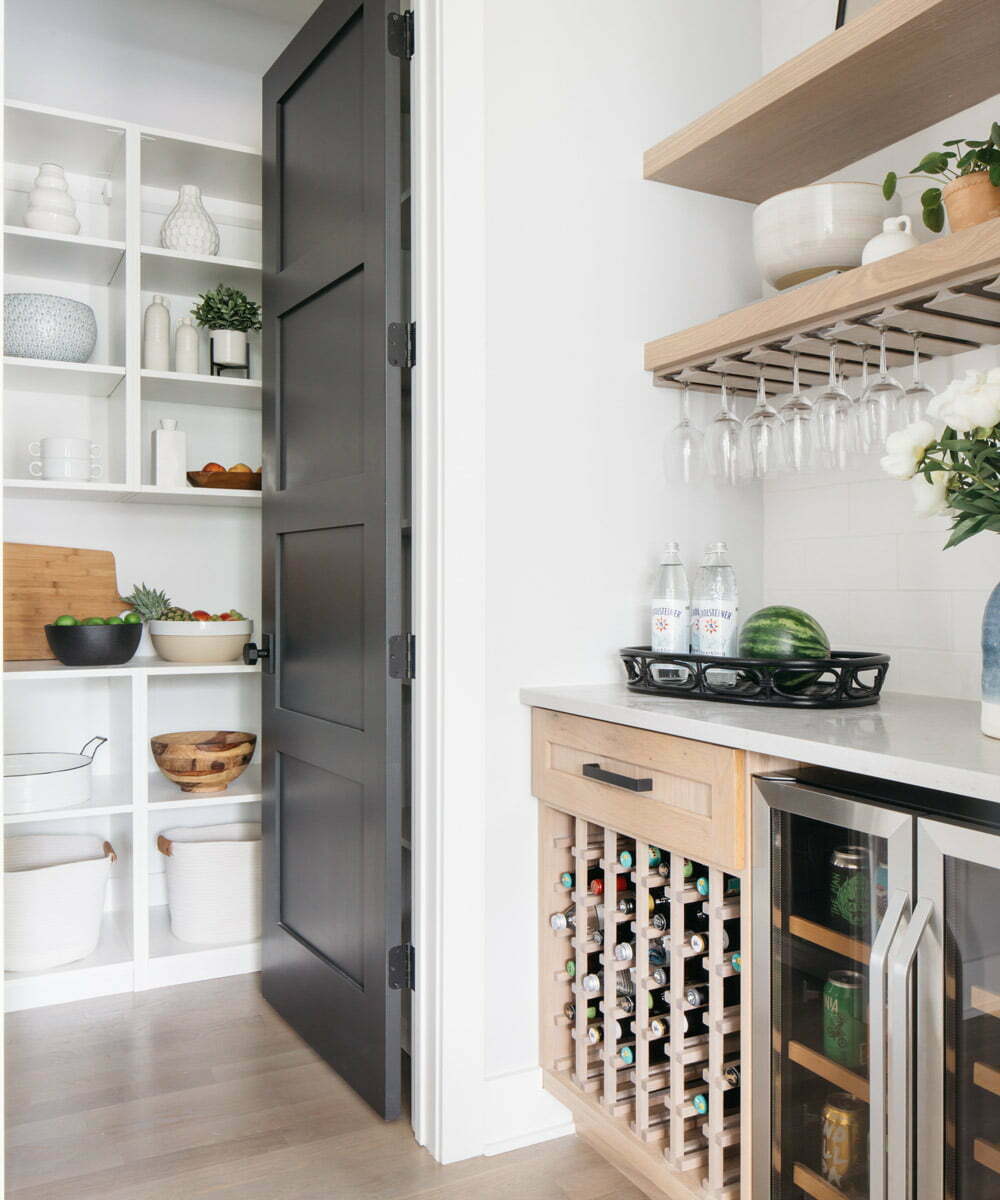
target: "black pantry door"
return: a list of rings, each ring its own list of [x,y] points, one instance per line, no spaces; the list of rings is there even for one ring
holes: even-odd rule
[[[400,992],[389,988],[388,957],[401,940],[401,682],[389,675],[388,637],[408,628],[401,610],[401,369],[387,363],[387,324],[401,321],[400,172],[400,59],[387,53],[387,0],[325,0],[265,76],[263,92],[264,162],[264,355],[263,634],[270,639],[263,674],[264,873],[263,994],[270,1004],[383,1116],[394,1119],[400,1112]]]

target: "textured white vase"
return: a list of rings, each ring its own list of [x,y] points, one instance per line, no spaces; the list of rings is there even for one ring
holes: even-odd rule
[[[192,317],[183,317],[178,325],[175,337],[175,371],[180,373],[195,374],[199,372],[199,334]]]
[[[42,163],[39,168],[32,190],[29,195],[28,206],[25,216],[25,225],[30,228],[47,232],[75,235],[80,231],[80,223],[76,216],[76,204],[70,194],[62,167],[51,163]]]
[[[161,225],[160,240],[162,248],[174,250],[187,254],[209,256],[217,255],[219,251],[219,230],[202,203],[199,187],[185,183],[180,187],[178,201]]]
[[[168,371],[170,362],[170,313],[162,295],[154,295],[152,303],[145,310],[143,326],[143,365],[147,370]]]
[[[186,488],[187,438],[185,433],[177,429],[177,419],[165,418],[160,420],[159,427],[153,431],[153,447],[154,481],[157,487]]]

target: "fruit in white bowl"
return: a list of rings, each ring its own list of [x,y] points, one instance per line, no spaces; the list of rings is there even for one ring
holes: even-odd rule
[[[250,640],[253,629],[253,620],[246,619],[208,620],[149,620],[148,627],[154,648],[159,656],[167,661],[192,664],[207,664],[231,662],[241,658],[243,645]]]

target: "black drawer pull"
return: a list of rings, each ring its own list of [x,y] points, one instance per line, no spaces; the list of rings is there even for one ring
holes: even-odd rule
[[[653,789],[653,778],[634,778],[601,769],[600,763],[587,763],[582,765],[582,774],[586,777],[613,786],[636,792],[646,792]]]

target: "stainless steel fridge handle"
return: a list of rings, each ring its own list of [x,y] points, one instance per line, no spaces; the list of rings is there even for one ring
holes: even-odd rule
[[[913,1200],[912,1156],[913,1140],[913,1112],[916,1100],[913,1085],[913,1047],[911,982],[913,965],[921,939],[933,913],[933,902],[926,897],[920,898],[905,929],[893,946],[890,956],[888,1002],[893,1019],[889,1029],[888,1101],[888,1189],[892,1200]]]
[[[869,962],[870,996],[869,1029],[869,1097],[870,1135],[869,1200],[888,1200],[886,1155],[887,1097],[887,1052],[886,1035],[887,999],[886,957],[901,926],[909,915],[910,896],[906,890],[898,889],[890,896],[885,914],[872,945]]]

